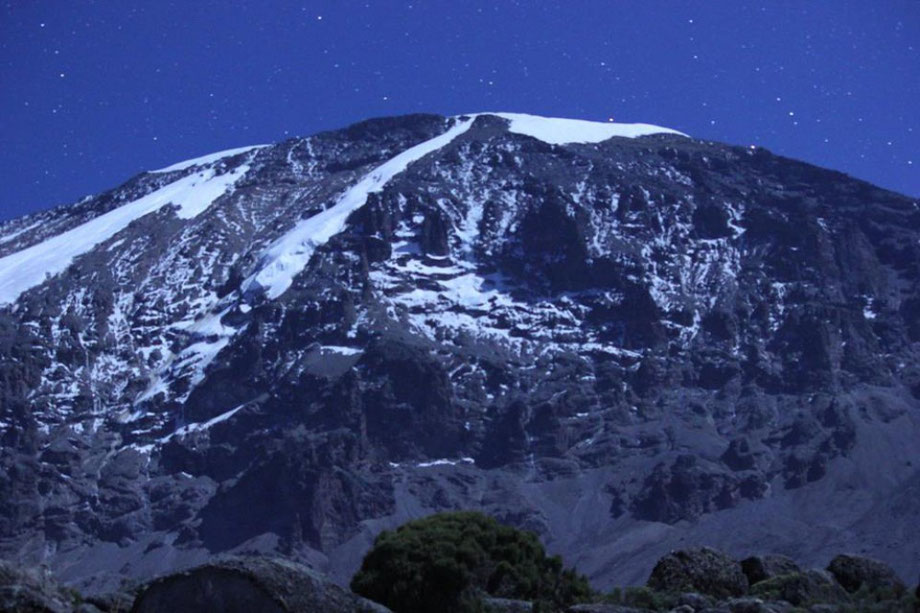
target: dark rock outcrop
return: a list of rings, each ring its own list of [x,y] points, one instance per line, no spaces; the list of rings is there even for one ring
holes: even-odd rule
[[[673,552],[659,560],[652,572],[646,585],[653,590],[668,592],[697,592],[719,598],[745,595],[748,589],[748,580],[737,561],[723,553],[710,548],[701,548]]]
[[[827,569],[841,586],[849,593],[855,593],[862,590],[872,593],[882,593],[900,596],[906,592],[906,586],[890,566],[879,561],[865,557],[846,554],[842,554],[835,557],[828,565]]]
[[[321,611],[325,613],[386,613],[389,609],[359,597],[330,582],[308,568],[283,559],[236,557],[218,560],[196,568],[155,580],[141,590],[132,609],[132,613],[166,613],[178,611],[194,611],[202,613],[252,613],[256,611],[268,613],[297,613],[309,611]]]
[[[632,504],[634,515],[639,519],[672,523],[685,519],[695,519],[706,513],[734,507],[744,499],[758,499],[768,490],[762,475],[756,472],[747,474],[730,472],[716,467],[707,467],[694,456],[685,454],[678,457],[670,465],[662,464],[656,466],[651,475],[646,478],[641,490],[637,494]]]

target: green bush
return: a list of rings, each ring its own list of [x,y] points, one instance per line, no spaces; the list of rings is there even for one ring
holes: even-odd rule
[[[502,525],[492,518],[476,512],[454,512],[438,514],[407,523],[396,530],[380,533],[351,583],[352,591],[383,604],[397,613],[470,612],[481,610],[480,595],[485,594],[497,597],[530,600],[542,604],[542,609],[550,610],[585,600],[592,595],[586,579],[572,570],[564,569],[560,557],[548,557],[535,535]]]

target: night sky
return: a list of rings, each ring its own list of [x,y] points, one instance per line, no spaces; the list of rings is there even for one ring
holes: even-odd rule
[[[836,169],[913,196],[920,195],[920,0],[738,1],[488,1],[460,0],[284,2],[279,1],[17,0],[0,5],[0,221],[116,186],[138,172],[226,148],[271,142],[343,126],[369,117],[421,112],[448,114],[482,111],[511,111],[553,116],[651,123],[678,129],[699,138],[764,146],[772,151]]]

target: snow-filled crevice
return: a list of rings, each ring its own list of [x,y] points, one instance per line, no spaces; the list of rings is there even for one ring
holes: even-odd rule
[[[244,282],[242,287],[244,292],[263,290],[267,298],[275,299],[282,295],[291,285],[295,276],[303,270],[317,248],[323,245],[334,236],[342,232],[349,216],[367,202],[369,194],[382,191],[390,180],[407,169],[410,164],[431,153],[440,149],[468,130],[472,123],[472,117],[459,122],[445,133],[406,150],[374,169],[356,184],[345,191],[331,207],[307,219],[302,220],[268,247],[261,256],[257,271]]]

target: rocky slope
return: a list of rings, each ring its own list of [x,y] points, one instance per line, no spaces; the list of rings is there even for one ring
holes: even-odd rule
[[[468,590],[463,599],[443,599],[444,592],[417,579],[413,590],[404,590],[403,598],[434,593],[438,601],[421,608],[418,602],[397,601],[393,603],[395,613],[429,611],[487,611],[491,613],[530,613],[537,610],[573,613],[646,613],[656,611],[675,613],[917,613],[920,588],[913,594],[889,566],[871,558],[842,554],[835,557],[826,569],[804,569],[786,556],[769,554],[749,557],[739,562],[716,550],[704,547],[672,552],[657,561],[644,587],[617,587],[605,594],[590,590],[574,599],[574,605],[496,597],[481,589]],[[0,607],[1,611],[48,613],[170,613],[180,611],[227,613],[263,611],[282,613],[387,613],[392,610],[337,585],[309,568],[281,558],[257,556],[220,556],[208,563],[105,594],[87,596],[74,589],[62,587],[47,569],[21,568],[0,560]]]
[[[842,549],[860,551],[889,562],[905,577],[920,572],[914,519],[920,512],[920,207],[910,198],[762,150],[700,141],[654,126],[588,123],[499,113],[453,118],[425,115],[373,120],[341,130],[202,158],[138,176],[109,193],[0,225],[0,556],[49,565],[64,579],[109,588],[124,576],[147,577],[227,552],[276,552],[348,579],[377,532],[431,511],[473,507],[535,532],[599,586],[643,581],[658,558],[674,547],[706,543],[734,552],[772,549],[817,566]]]

